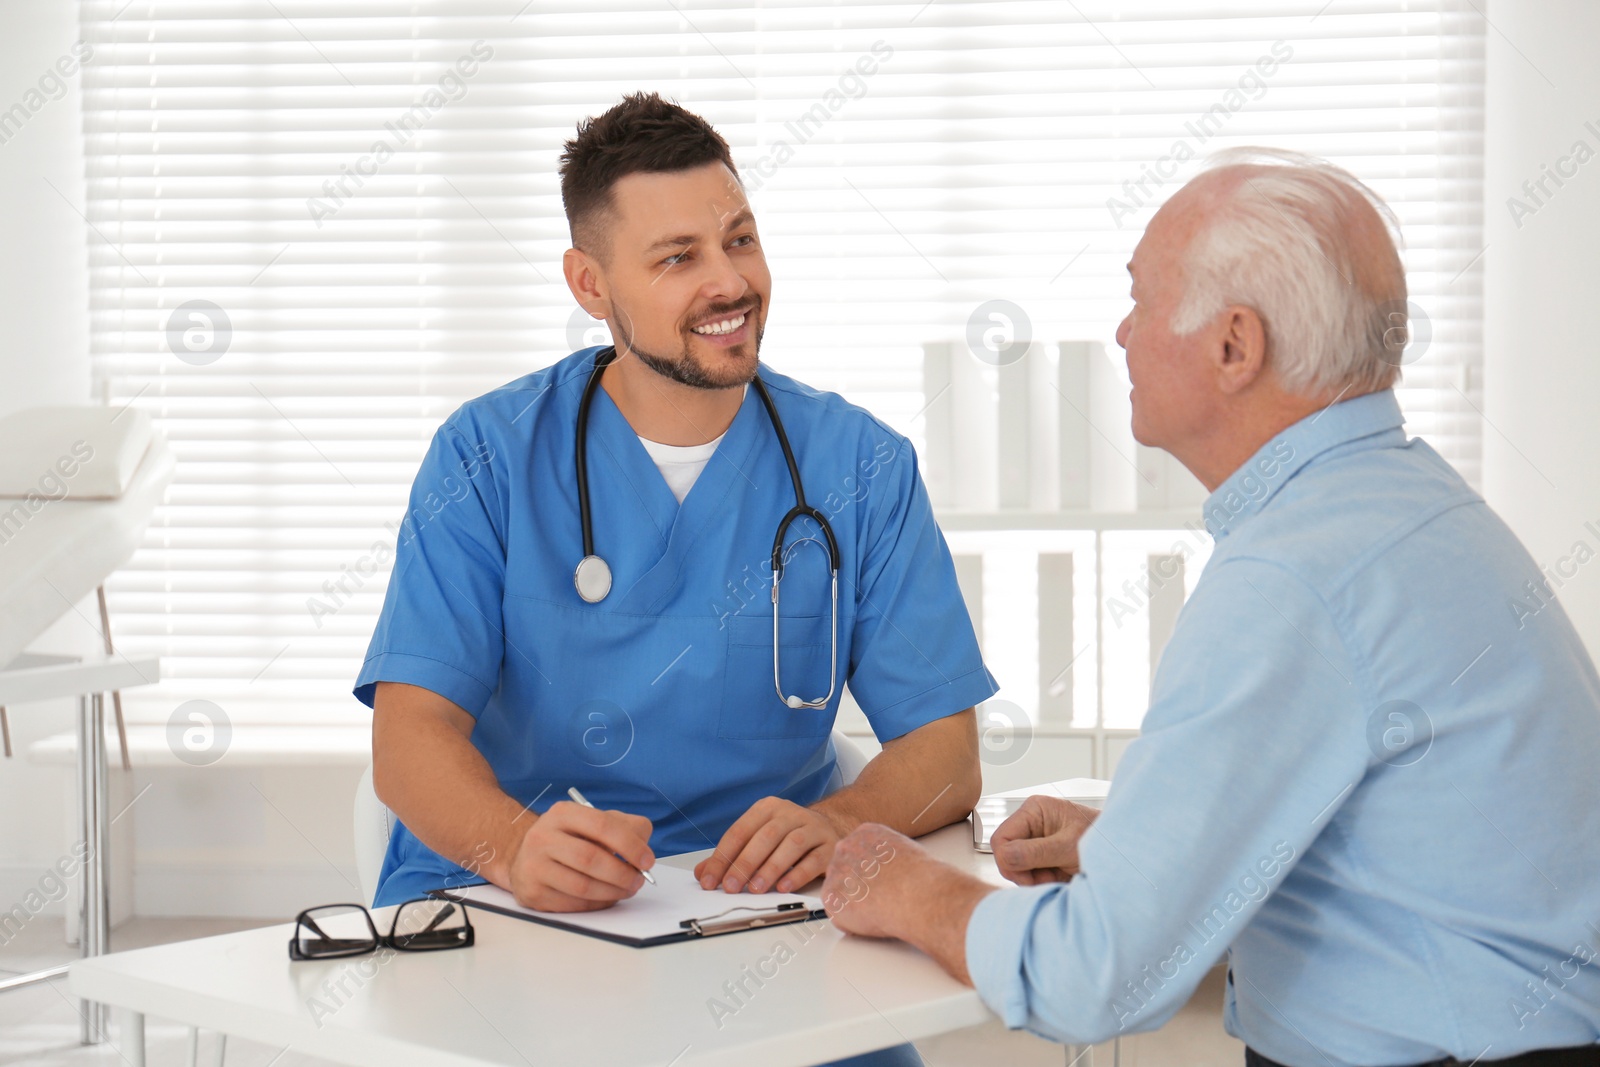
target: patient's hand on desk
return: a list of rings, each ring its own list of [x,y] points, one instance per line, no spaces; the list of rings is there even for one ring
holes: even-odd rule
[[[965,958],[966,931],[973,911],[985,896],[1001,890],[934,858],[922,846],[882,824],[864,823],[840,841],[829,865],[822,898],[831,920],[838,929],[857,936],[901,938],[929,954],[956,979],[972,985]]]
[[[1037,795],[1027,798],[1022,807],[996,829],[991,838],[992,851],[1000,873],[1014,883],[1025,886],[1069,880],[1079,869],[1078,842],[1098,815],[1098,810],[1057,797]]]
[[[655,860],[648,843],[653,827],[647,818],[615,811],[595,809],[564,801],[552,805],[525,833],[510,864],[510,890],[520,904],[540,911],[571,912],[603,909],[634,895],[645,882],[639,871],[651,867]]]

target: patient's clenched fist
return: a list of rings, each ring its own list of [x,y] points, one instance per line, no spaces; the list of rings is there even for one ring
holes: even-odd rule
[[[1079,870],[1078,843],[1098,814],[1098,810],[1057,797],[1036,795],[1028,797],[1020,809],[999,826],[991,836],[991,847],[999,872],[1010,881],[1023,886],[1069,880]]]

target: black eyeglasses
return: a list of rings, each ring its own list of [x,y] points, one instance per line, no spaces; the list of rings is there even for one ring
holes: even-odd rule
[[[294,961],[358,956],[376,951],[380,946],[399,951],[434,951],[468,947],[475,943],[475,934],[465,907],[443,899],[423,898],[402,903],[395,912],[389,935],[380,937],[369,910],[357,904],[329,905],[305,910],[298,915],[293,939],[289,943],[289,955]]]

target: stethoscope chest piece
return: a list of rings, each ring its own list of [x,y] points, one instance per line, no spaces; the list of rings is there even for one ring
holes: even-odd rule
[[[577,566],[574,573],[574,582],[577,592],[583,600],[589,603],[597,603],[605,599],[612,587],[612,573],[607,563],[601,557],[592,554],[584,557]]]

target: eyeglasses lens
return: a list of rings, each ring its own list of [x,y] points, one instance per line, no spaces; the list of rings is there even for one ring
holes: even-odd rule
[[[359,907],[350,905],[335,905],[310,910],[300,917],[295,933],[296,947],[302,958],[319,958],[361,954],[376,949],[377,935],[366,912]]]
[[[453,948],[470,943],[471,930],[465,915],[465,908],[446,900],[428,899],[408,902],[402,905],[396,913],[393,932],[393,946],[400,950],[422,951]]]

